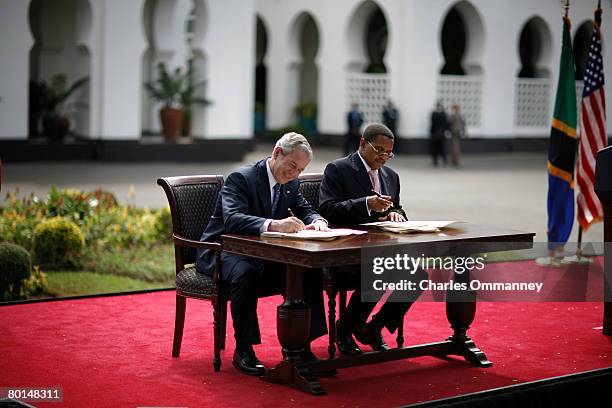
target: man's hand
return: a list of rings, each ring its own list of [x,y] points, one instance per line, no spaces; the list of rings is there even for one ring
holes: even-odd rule
[[[268,231],[275,232],[297,232],[306,228],[303,222],[298,218],[294,216],[279,220],[272,220],[268,226]]]
[[[379,217],[378,221],[384,221],[403,222],[407,220],[401,215],[401,214],[397,212],[391,211],[387,216],[383,217]]]
[[[384,195],[380,197],[375,195],[367,197],[367,203],[368,207],[371,211],[378,212],[383,212],[393,206],[392,197]]]
[[[317,219],[312,223],[306,226],[305,229],[310,230],[322,231],[326,232],[331,230],[330,229],[325,221],[321,219]]]

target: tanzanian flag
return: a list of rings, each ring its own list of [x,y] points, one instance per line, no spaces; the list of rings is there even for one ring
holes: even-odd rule
[[[577,142],[576,137],[577,114],[574,64],[570,32],[570,21],[568,17],[563,17],[563,26],[562,50],[558,83],[554,113],[551,125],[551,131],[547,166],[549,175],[548,207],[548,226],[547,231],[550,250],[567,242],[571,231],[574,219],[574,183],[573,176]]]

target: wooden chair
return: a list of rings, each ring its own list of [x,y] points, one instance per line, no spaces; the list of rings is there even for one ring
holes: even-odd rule
[[[163,187],[169,202],[172,220],[175,255],[176,279],[176,306],[175,325],[172,356],[178,358],[181,347],[187,298],[207,300],[213,304],[214,355],[213,364],[215,371],[219,371],[221,366],[220,350],[225,349],[227,310],[227,293],[223,289],[221,283],[221,266],[220,257],[223,246],[219,243],[200,242],[199,240],[210,219],[213,214],[218,196],[224,183],[223,176],[219,175],[199,175],[195,176],[171,177],[157,179],[157,184]],[[215,251],[216,259],[216,269],[213,277],[198,273],[195,268],[196,252],[197,248],[206,248]]]
[[[335,328],[336,314],[336,296],[339,295],[339,314],[341,318],[346,310],[347,300],[347,291],[356,289],[354,287],[348,286],[344,283],[336,279],[334,275],[328,268],[324,268],[323,274],[324,280],[324,289],[328,297],[328,312],[329,342],[328,351],[330,358],[334,358],[336,350],[336,332]],[[302,195],[311,205],[316,210],[318,210],[319,204],[319,195],[320,185],[323,177],[323,173],[306,173],[299,176],[300,187],[300,191]],[[403,331],[403,321],[399,321],[398,332],[396,341],[398,347],[402,347],[404,342]]]

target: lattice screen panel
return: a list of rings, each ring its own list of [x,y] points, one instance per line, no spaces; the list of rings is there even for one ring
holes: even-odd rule
[[[437,91],[437,100],[442,101],[447,112],[450,113],[450,109],[453,104],[458,104],[465,119],[467,126],[473,127],[477,127],[481,126],[482,94],[482,79],[478,76],[465,76],[443,75],[438,78]]]
[[[346,83],[346,113],[350,110],[351,104],[354,102],[358,103],[359,109],[363,114],[365,124],[372,122],[378,122],[382,121],[382,111],[389,97],[390,83],[389,76],[385,74],[348,73]]]
[[[550,107],[551,95],[551,84],[549,78],[517,78],[515,82],[514,109],[514,125],[517,127],[548,127],[551,119]]]

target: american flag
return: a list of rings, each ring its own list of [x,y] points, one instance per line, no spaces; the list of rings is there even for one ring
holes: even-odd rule
[[[602,46],[600,29],[601,21],[601,11],[599,7],[595,13],[595,22],[591,40],[589,52],[584,79],[584,85],[581,106],[581,118],[578,163],[576,174],[577,182],[580,188],[580,192],[577,198],[577,215],[580,226],[586,231],[591,224],[602,220],[603,216],[602,206],[593,189],[597,152],[607,146],[606,119],[603,62],[601,51]]]

